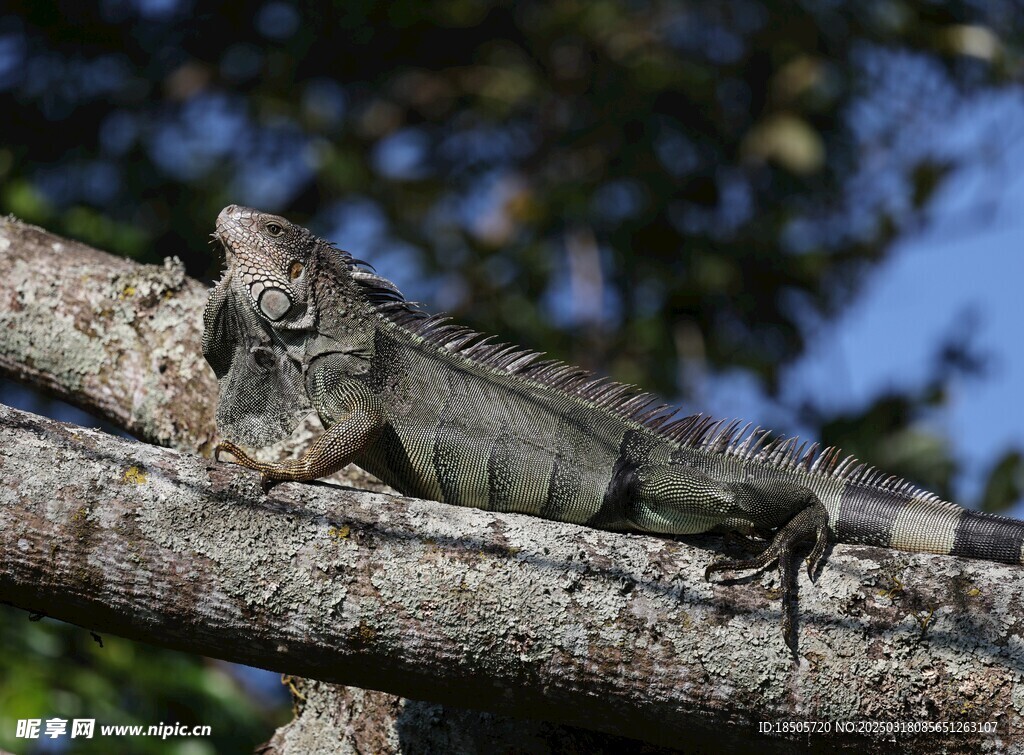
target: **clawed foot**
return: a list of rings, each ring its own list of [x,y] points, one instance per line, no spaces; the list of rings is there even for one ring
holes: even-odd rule
[[[224,441],[217,444],[214,449],[214,458],[216,462],[221,462],[220,454],[225,451],[235,457],[237,464],[245,466],[256,462],[237,446],[229,441]]]
[[[815,543],[807,560],[808,575],[812,580],[823,559],[828,540],[828,522],[827,511],[818,503],[802,510],[777,531],[771,543],[755,558],[740,560],[719,560],[707,565],[704,579],[709,580],[712,573],[720,571],[742,571],[746,570],[761,571],[777,560],[782,594],[783,606],[782,619],[784,639],[789,647],[796,653],[796,638],[794,629],[795,601],[795,585],[793,567],[793,548],[800,543],[813,538]]]
[[[237,465],[260,472],[260,484],[264,494],[269,493],[272,488],[284,480],[271,476],[274,465],[254,459],[232,442],[226,441],[217,444],[214,450],[215,461],[220,462],[220,454],[225,451],[235,458]]]

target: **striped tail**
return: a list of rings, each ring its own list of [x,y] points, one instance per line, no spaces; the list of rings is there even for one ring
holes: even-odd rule
[[[911,552],[924,552],[1014,564],[1024,564],[1024,522],[1007,517],[968,510],[940,499],[935,495],[918,491],[908,492],[882,489],[878,486],[848,481],[843,489],[837,512],[829,511],[835,539],[843,543],[876,545]]]

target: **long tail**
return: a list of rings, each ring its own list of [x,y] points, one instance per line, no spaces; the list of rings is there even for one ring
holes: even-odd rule
[[[848,481],[843,488],[836,513],[830,506],[830,525],[837,541],[846,543],[878,545],[911,552],[923,552],[1016,564],[1024,564],[1024,522],[1007,517],[968,510],[921,491],[904,492]]]

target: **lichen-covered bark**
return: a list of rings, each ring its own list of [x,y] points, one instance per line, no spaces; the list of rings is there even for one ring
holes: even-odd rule
[[[837,548],[818,585],[802,590],[801,656],[795,664],[782,641],[776,600],[759,580],[729,587],[706,584],[700,575],[712,553],[703,547],[322,485],[285,484],[264,498],[254,475],[195,456],[130,442],[4,408],[0,412],[0,540],[6,563],[0,575],[0,599],[98,630],[285,672],[455,705],[594,728],[663,745],[745,739],[761,721],[804,720],[844,721],[893,720],[996,722],[1002,736],[1023,726],[1020,606],[1024,582],[1015,568],[862,548]],[[993,742],[993,738],[959,736],[949,744]]]
[[[997,736],[889,737],[915,749],[996,749],[1013,744],[1024,710],[1020,601],[1024,578],[1016,567],[838,546],[814,587],[801,577],[800,657],[794,662],[781,640],[775,579],[771,574],[736,585],[708,585],[701,572],[721,542],[698,537],[690,545],[315,485],[284,485],[265,499],[251,476],[234,468],[4,409],[0,422],[0,600],[112,633],[309,676],[469,707],[584,726],[689,748],[751,742],[772,749],[779,742],[757,736],[757,722],[846,721],[996,722]],[[10,220],[0,223],[0,372],[15,375],[109,416],[141,438],[183,449],[208,450],[212,438],[215,385],[198,352],[204,290],[173,266],[146,269]],[[298,682],[306,699],[302,715],[269,744],[280,752],[305,752],[313,741],[356,749],[493,748],[502,729],[553,746],[571,731],[457,710],[383,695]],[[577,739],[563,749],[589,749]]]
[[[169,259],[163,267],[145,266],[112,256],[7,217],[0,220],[0,372],[45,389],[59,397],[104,416],[135,435],[158,444],[205,448],[213,438],[216,382],[201,355],[202,310],[207,296],[202,283],[186,278],[181,262]]]
[[[273,739],[260,751],[265,755],[288,752],[318,755],[401,752],[405,755],[433,755],[439,753],[522,753],[532,755],[552,755],[563,753],[652,755],[678,751],[577,727],[571,727],[534,719],[513,718],[492,713],[402,698],[372,690],[361,690],[310,680],[290,680],[295,694],[303,703],[300,714],[292,722],[278,730]]]

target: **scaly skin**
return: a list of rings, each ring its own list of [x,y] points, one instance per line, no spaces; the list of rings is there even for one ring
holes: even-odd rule
[[[525,513],[607,529],[667,534],[733,531],[772,539],[756,559],[711,563],[706,571],[762,569],[777,561],[783,588],[783,630],[793,648],[793,551],[802,541],[814,542],[807,569],[814,574],[830,539],[1021,564],[1024,524],[1015,520],[970,512],[826,449],[796,445],[795,439],[769,441],[765,433],[696,416],[682,417],[631,387],[596,379],[573,367],[539,360],[541,355],[500,344],[421,312],[404,300],[393,285],[348,255],[281,217],[231,205],[220,212],[214,237],[226,248],[228,270],[212,292],[205,316],[204,353],[221,382],[218,427],[229,440],[216,447],[262,475],[264,489],[282,480],[313,481],[354,462],[404,494],[478,508]],[[327,430],[296,460],[270,464],[253,460],[237,443],[261,447],[288,435],[305,413],[315,410]]]

